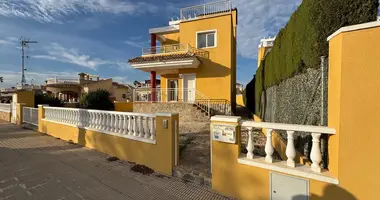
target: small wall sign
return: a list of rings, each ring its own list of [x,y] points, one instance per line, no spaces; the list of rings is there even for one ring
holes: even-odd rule
[[[218,124],[214,124],[212,130],[212,134],[213,140],[228,143],[236,143],[236,125],[230,125]]]

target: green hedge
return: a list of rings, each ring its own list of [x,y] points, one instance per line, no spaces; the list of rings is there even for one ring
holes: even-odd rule
[[[308,68],[319,68],[320,60],[320,56],[324,55],[328,55],[328,46],[327,37],[342,27],[345,26],[373,21],[377,20],[378,8],[379,4],[378,0],[304,0],[298,8],[292,15],[285,28],[281,29],[276,38],[273,48],[262,63],[256,72],[254,83],[255,83],[254,90],[247,91],[247,96],[254,94],[255,103],[254,110],[256,114],[261,115],[260,100],[260,96],[265,89],[271,86],[276,85],[289,78],[295,75],[303,72]]]

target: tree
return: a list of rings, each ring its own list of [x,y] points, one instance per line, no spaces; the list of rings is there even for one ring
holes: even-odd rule
[[[89,92],[88,94],[83,94],[80,99],[80,102],[81,108],[89,109],[104,110],[114,110],[115,107],[113,102],[112,102],[110,98],[111,96],[111,92],[110,94],[107,90],[99,89],[98,90]]]
[[[48,95],[49,94],[35,93],[35,107],[42,104],[48,105],[54,107],[62,107],[63,105],[63,104],[59,99]]]

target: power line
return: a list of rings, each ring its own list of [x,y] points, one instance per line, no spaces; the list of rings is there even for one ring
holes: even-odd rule
[[[25,48],[29,48],[29,44],[33,43],[37,43],[37,41],[30,41],[30,39],[29,38],[21,37],[20,40],[22,52],[22,64],[21,73],[22,71],[21,83],[22,89],[24,89],[24,85],[26,84],[25,74],[25,70],[26,70],[24,65],[25,61],[24,62],[25,56]]]

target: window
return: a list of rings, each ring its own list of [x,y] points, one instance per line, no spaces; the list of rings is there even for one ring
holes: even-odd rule
[[[210,31],[208,32],[203,32],[197,33],[197,48],[205,48],[216,47],[216,31]]]
[[[122,98],[125,99],[127,98],[127,95],[126,94],[122,94]]]

